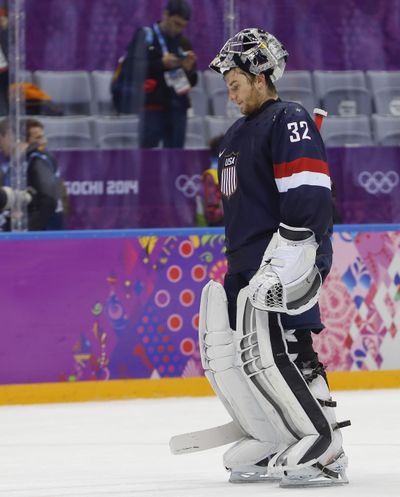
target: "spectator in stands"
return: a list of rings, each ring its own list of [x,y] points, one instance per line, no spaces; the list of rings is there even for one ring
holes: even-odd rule
[[[28,145],[35,148],[38,154],[40,154],[43,160],[48,162],[49,166],[54,172],[55,176],[58,178],[57,193],[57,205],[54,214],[52,215],[46,228],[48,230],[59,230],[64,229],[64,217],[67,206],[67,196],[66,189],[60,175],[60,171],[55,157],[47,150],[47,137],[46,137],[43,124],[37,119],[30,118],[25,120],[25,134]]]
[[[54,163],[47,159],[47,154],[39,149],[37,144],[29,145],[25,140],[24,133],[26,124],[24,120],[21,124],[21,135],[24,139],[18,146],[23,158],[24,166],[26,167],[27,183],[28,187],[33,194],[33,198],[28,207],[28,229],[33,231],[40,230],[46,230],[49,222],[56,210],[58,198],[59,179],[54,168]],[[12,128],[9,120],[6,118],[0,121],[0,149],[9,162],[2,164],[0,175],[0,186],[11,186],[11,175],[10,158],[15,145],[15,134]],[[2,231],[9,231],[11,228],[11,211],[4,211],[1,226]]]
[[[204,171],[202,176],[203,188],[204,216],[208,226],[223,226],[223,213],[222,198],[218,182],[218,156],[220,149],[220,145],[223,139],[224,135],[218,135],[210,140],[209,144],[211,159],[210,167]]]
[[[186,134],[187,110],[190,105],[188,94],[197,81],[196,56],[189,41],[182,34],[191,17],[191,8],[186,0],[169,0],[163,13],[162,20],[149,27],[143,27],[136,31],[124,57],[121,61],[114,76],[111,89],[116,110],[119,114],[140,113],[141,119],[139,133],[139,145],[144,148],[154,148],[162,144],[164,148],[183,148]]]

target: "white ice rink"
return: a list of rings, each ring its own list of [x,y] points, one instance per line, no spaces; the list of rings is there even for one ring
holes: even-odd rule
[[[229,485],[222,461],[223,448],[188,455],[174,456],[169,453],[168,442],[171,435],[213,426],[230,420],[216,397],[121,401],[113,402],[0,407],[0,495],[8,497],[134,497],[256,497],[261,496],[272,497],[292,494],[296,497],[355,496],[369,497],[400,496],[400,390],[333,392],[333,396],[338,402],[338,419],[351,419],[353,426],[344,430],[345,448],[350,460],[349,472],[350,484],[341,487],[305,489],[280,489],[277,484],[265,483],[241,485]]]

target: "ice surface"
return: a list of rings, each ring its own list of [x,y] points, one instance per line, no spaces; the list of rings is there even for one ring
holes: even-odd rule
[[[175,456],[169,453],[168,441],[172,435],[214,426],[229,421],[228,415],[216,397],[163,399],[0,407],[0,495],[6,497],[136,497],[274,497],[292,494],[296,497],[324,496],[400,497],[400,390],[374,390],[368,391],[332,392],[338,403],[338,420],[351,419],[352,426],[343,430],[346,450],[350,460],[348,473],[350,484],[342,487],[311,489],[281,489],[274,483],[235,485],[227,483],[228,476],[222,464],[223,447],[205,452]]]

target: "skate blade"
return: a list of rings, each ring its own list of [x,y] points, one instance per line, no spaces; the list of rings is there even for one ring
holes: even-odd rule
[[[269,483],[267,482],[275,483],[279,482],[280,478],[270,476],[266,474],[246,473],[231,473],[229,480],[230,483],[238,484],[259,483]]]
[[[322,487],[339,486],[344,485],[349,483],[349,481],[346,477],[338,479],[324,478],[326,477],[308,480],[292,479],[286,479],[285,477],[280,481],[279,486],[281,488],[295,488],[318,487]]]

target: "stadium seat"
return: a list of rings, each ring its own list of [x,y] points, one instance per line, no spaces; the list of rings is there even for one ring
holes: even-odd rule
[[[297,102],[304,106],[311,115],[313,114],[313,110],[316,106],[312,78],[310,71],[286,71],[283,78],[277,81],[275,84],[279,95],[282,100]]]
[[[198,78],[197,83],[195,87],[201,89],[202,91],[206,91],[205,83],[204,78],[204,72],[200,70],[198,70],[197,73]]]
[[[372,116],[372,125],[375,138],[376,142],[380,145],[385,146],[400,146],[400,117],[386,116],[376,115],[376,114]]]
[[[187,121],[187,125],[185,141],[185,149],[203,149],[208,147],[205,132],[204,122],[204,118],[199,116],[195,116],[193,117],[189,117]]]
[[[92,97],[89,73],[86,71],[47,71],[39,70],[34,72],[34,82],[45,92],[51,97],[53,102],[60,108],[65,115],[87,115],[92,113]]]
[[[328,112],[329,115],[336,115],[344,117],[354,116],[363,114],[367,115],[371,115],[371,95],[366,86],[365,76],[363,71],[321,71],[317,70],[313,73],[316,93],[320,103],[320,107]]]
[[[226,88],[214,90],[211,95],[211,100],[213,115],[218,116],[223,116],[231,118],[236,118],[242,117],[240,110],[237,104],[236,104],[228,98],[228,93]]]
[[[228,93],[226,88],[216,88],[211,91],[210,95],[212,114],[216,116],[227,116]]]
[[[208,99],[204,89],[198,86],[194,86],[189,95],[191,102],[192,107],[189,111],[189,115],[194,116],[198,116],[203,117],[208,114]]]
[[[227,90],[226,85],[222,76],[214,71],[208,69],[203,72],[204,86],[206,94],[208,99],[212,114],[217,115],[226,115],[226,110],[224,110],[227,100]],[[216,111],[215,106],[218,106]]]
[[[33,81],[33,76],[32,71],[25,69],[23,70],[21,70],[19,76],[20,81],[28,83],[32,83]]]
[[[131,115],[133,116],[125,116],[111,117],[99,116],[94,118],[94,126],[96,139],[98,146],[102,149],[117,149],[138,148],[138,136],[139,120],[138,116]]]
[[[235,117],[213,116],[206,116],[205,120],[206,126],[206,132],[208,141],[222,134],[225,134],[226,130],[238,119]]]
[[[328,147],[355,146],[369,146],[374,145],[374,143],[371,132],[370,120],[368,116],[364,116],[349,117],[339,117],[337,116],[325,118],[321,129],[321,134],[325,144]]]
[[[50,150],[59,149],[57,150],[68,149],[91,149],[96,148],[95,142],[93,138],[92,127],[92,118],[80,116],[74,117],[60,117],[38,116],[37,118],[43,123],[45,132],[48,139],[48,145]]]
[[[371,90],[373,98],[376,113],[382,115],[390,115],[400,117],[400,71],[373,71],[371,70],[366,72],[366,77],[368,86]]]
[[[95,114],[102,115],[115,115],[115,111],[111,95],[110,88],[113,72],[111,71],[100,71],[96,70],[92,71],[91,75],[93,102],[93,109]]]
[[[213,91],[217,89],[226,89],[226,85],[222,75],[210,69],[206,69],[208,70],[203,71],[204,86],[209,96],[210,96]]]

